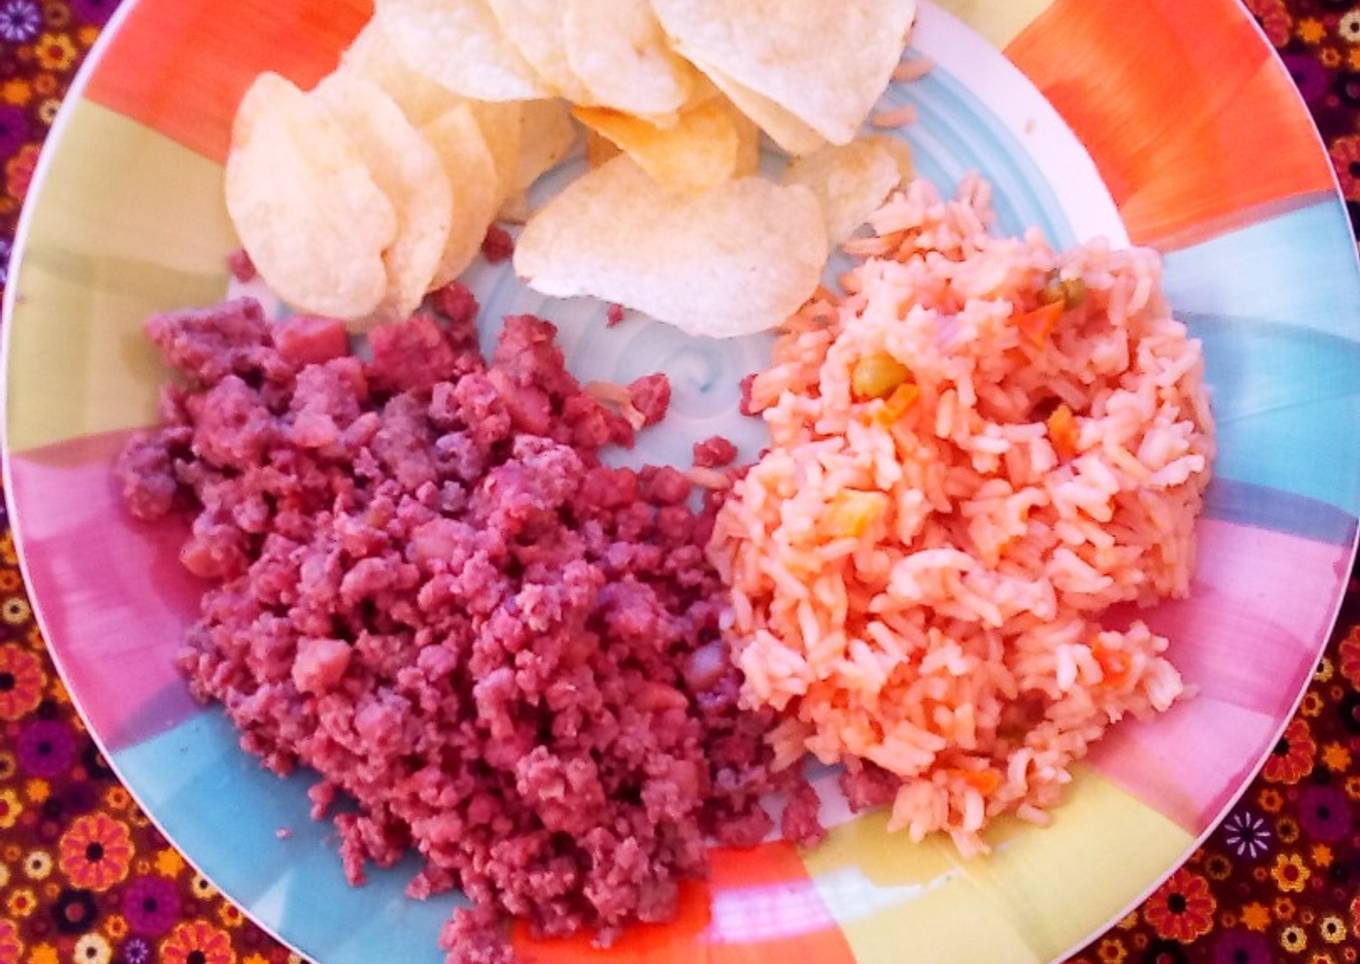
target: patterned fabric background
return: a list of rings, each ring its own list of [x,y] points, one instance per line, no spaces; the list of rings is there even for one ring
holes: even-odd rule
[[[24,594],[11,535],[0,510],[0,964],[264,964],[299,961],[253,926],[176,852],[134,806],[95,749],[50,662]],[[1354,582],[1336,637],[1319,666],[1300,710],[1257,781],[1206,845],[1143,905],[1073,960],[1073,964],[1204,961],[1220,964],[1344,964],[1360,958],[1360,583]],[[14,230],[42,143],[78,66],[119,0],[0,0],[0,287],[4,286]],[[1247,0],[1305,95],[1329,146],[1354,224],[1360,231],[1360,5],[1345,0]]]

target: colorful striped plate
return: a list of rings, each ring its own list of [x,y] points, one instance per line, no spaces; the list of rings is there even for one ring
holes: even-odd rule
[[[1276,743],[1331,628],[1355,548],[1360,482],[1360,272],[1331,167],[1289,78],[1246,13],[1233,1],[950,0],[925,7],[914,44],[939,65],[925,80],[887,96],[918,105],[922,121],[908,131],[923,173],[946,188],[975,168],[995,184],[1003,229],[1037,226],[1062,246],[1097,235],[1162,249],[1171,301],[1206,346],[1223,451],[1202,532],[1194,599],[1157,610],[1154,624],[1174,639],[1174,659],[1200,694],[1152,724],[1124,723],[1085,761],[1051,830],[996,826],[992,858],[965,864],[936,840],[919,846],[886,835],[882,816],[846,818],[815,852],[773,844],[748,852],[715,851],[712,879],[687,890],[678,922],[634,929],[611,952],[515,937],[539,961],[756,963],[791,954],[822,964],[853,961],[1045,961],[1062,957],[1146,895],[1214,826]],[[130,430],[152,423],[161,369],[139,326],[151,311],[216,301],[227,289],[225,257],[236,245],[222,204],[221,167],[233,107],[252,76],[270,68],[308,85],[324,74],[372,11],[364,0],[140,0],[124,4],[71,94],[37,174],[20,232],[6,310],[6,483],[27,577],[51,648],[91,729],[138,800],[195,864],[266,927],[309,956],[333,964],[439,961],[435,937],[453,901],[409,902],[401,895],[411,867],[378,873],[364,890],[346,888],[325,828],[308,822],[304,778],[278,782],[241,751],[224,716],[191,703],[169,657],[194,612],[199,587],[176,565],[177,532],[131,524],[117,503],[108,464]],[[600,304],[542,302],[505,271],[479,266],[470,279],[490,316],[541,309],[560,324],[570,363],[582,378],[627,379],[662,364],[676,384],[675,417],[632,457],[677,461],[692,440],[720,431],[758,448],[758,427],[733,417],[737,379],[759,365],[768,342],[704,343],[641,320],[605,333]],[[550,192],[579,159],[541,187]]]

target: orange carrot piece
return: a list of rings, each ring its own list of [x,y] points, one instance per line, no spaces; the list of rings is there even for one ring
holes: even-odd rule
[[[906,383],[898,386],[886,401],[879,415],[880,421],[885,424],[890,424],[898,420],[918,402],[920,395],[920,387],[913,383]]]
[[[1059,455],[1063,457],[1070,457],[1077,453],[1079,430],[1073,413],[1069,406],[1063,403],[1056,408],[1046,421],[1047,429],[1051,441]]]
[[[1050,304],[1046,304],[1032,311],[1016,316],[1015,321],[1024,336],[1039,349],[1044,347],[1051,333],[1061,318],[1064,311],[1063,302],[1059,301]]]

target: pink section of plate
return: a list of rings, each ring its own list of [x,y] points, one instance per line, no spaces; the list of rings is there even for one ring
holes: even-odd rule
[[[199,710],[172,662],[186,626],[194,620],[203,586],[178,564],[178,548],[188,531],[184,523],[141,524],[126,514],[109,467],[131,432],[84,437],[12,457],[10,485],[22,538],[26,575],[34,600],[42,600],[42,614],[54,653],[71,691],[78,695],[88,723],[111,753],[173,727]]]
[[[1199,523],[1200,557],[1190,600],[1164,604],[1142,618],[1172,641],[1171,659],[1197,694],[1152,722],[1129,720],[1112,729],[1092,750],[1090,764],[1194,834],[1205,831],[1249,778],[1259,757],[1291,712],[1330,629],[1334,602],[1343,592],[1350,560],[1349,546],[1330,545],[1287,534],[1205,518]]]

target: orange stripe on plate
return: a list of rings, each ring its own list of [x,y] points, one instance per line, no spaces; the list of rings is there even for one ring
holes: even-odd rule
[[[706,884],[692,882],[681,885],[678,918],[667,924],[640,924],[629,927],[609,949],[603,950],[592,947],[592,934],[579,934],[566,940],[536,940],[530,936],[528,927],[522,923],[515,924],[512,941],[519,959],[532,964],[699,964],[710,960],[704,935],[710,920],[710,890]]]
[[[309,88],[334,68],[339,54],[372,15],[372,0],[239,0],[227,6],[217,0],[140,0],[98,65],[88,87],[89,98],[162,133],[209,158],[220,161],[226,157],[232,116],[243,93],[257,73],[274,70]]]
[[[633,925],[607,950],[592,948],[590,935],[550,941],[533,939],[523,924],[516,925],[512,942],[523,960],[537,964],[760,964],[792,955],[817,964],[853,964],[855,958],[843,933],[829,915],[795,847],[784,843],[771,843],[747,850],[721,848],[710,851],[711,875],[708,884],[688,883],[682,887],[678,920],[665,925]],[[714,894],[724,907],[717,920],[714,915]]]
[[[710,852],[712,885],[736,923],[719,922],[725,930],[730,926],[740,934],[744,906],[753,926],[749,941],[715,943],[710,947],[711,959],[722,964],[767,964],[772,961],[801,960],[818,964],[852,964],[856,960],[843,931],[830,915],[795,846],[782,842],[763,845],[753,850],[717,849]]]
[[[1233,0],[1140,0],[1137,4],[1058,0],[1008,46],[1007,53],[1055,105],[1087,147],[1120,206],[1132,238],[1139,243],[1175,248],[1254,220],[1262,206],[1333,188],[1332,173],[1290,79],[1243,9]]]

